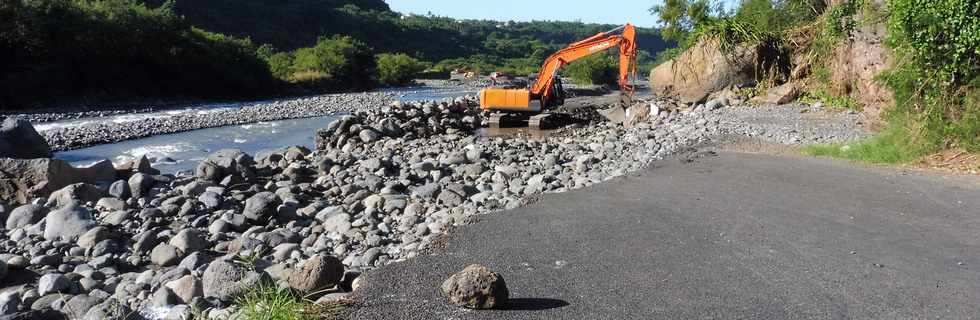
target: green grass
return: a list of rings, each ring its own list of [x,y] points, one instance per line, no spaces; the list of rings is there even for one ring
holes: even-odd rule
[[[818,102],[824,103],[828,108],[839,110],[845,110],[862,111],[863,107],[857,101],[852,98],[847,96],[839,97],[833,95],[824,90],[816,90],[814,91],[804,93],[799,100],[802,102],[810,104],[814,104]]]
[[[297,295],[288,289],[278,287],[274,284],[266,282],[253,287],[236,300],[236,304],[241,308],[236,319],[245,320],[301,320],[332,319],[349,304],[344,301],[327,304],[318,304]]]
[[[902,128],[895,127],[887,130],[869,139],[849,144],[835,144],[811,145],[804,148],[804,153],[813,156],[829,157],[853,160],[878,164],[903,164],[916,161],[929,152],[932,148],[913,142],[919,140],[913,138]]]

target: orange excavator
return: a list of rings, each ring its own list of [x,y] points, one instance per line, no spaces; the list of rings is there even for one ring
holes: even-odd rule
[[[490,122],[491,127],[499,127],[503,119],[530,115],[528,122],[533,129],[540,129],[543,122],[553,115],[548,111],[564,104],[565,94],[558,72],[562,67],[580,59],[603,52],[618,45],[620,53],[620,62],[618,83],[621,91],[620,107],[623,111],[618,115],[624,120],[610,120],[621,122],[629,117],[634,90],[629,80],[636,77],[636,66],[637,48],[635,40],[635,29],[633,25],[628,24],[609,31],[604,32],[574,43],[550,56],[543,64],[538,78],[530,88],[518,89],[507,89],[495,88],[485,89],[480,92],[481,109],[496,111],[491,117]]]

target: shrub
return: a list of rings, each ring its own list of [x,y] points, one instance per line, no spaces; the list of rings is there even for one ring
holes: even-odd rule
[[[376,67],[376,63],[369,47],[359,40],[346,36],[336,36],[329,38],[321,38],[315,46],[297,49],[294,53],[292,72],[318,72],[326,74],[332,80],[330,84],[339,88],[366,89],[373,87],[373,77]]]
[[[969,0],[892,0],[890,4],[891,14],[888,21],[889,35],[888,43],[893,49],[898,63],[884,75],[885,82],[893,89],[896,103],[889,116],[895,121],[904,121],[913,124],[906,127],[912,135],[919,138],[925,145],[935,147],[947,147],[958,145],[972,151],[980,151],[980,109],[977,105],[980,87],[980,2]]]
[[[405,85],[411,82],[415,75],[427,69],[431,65],[411,57],[405,54],[386,54],[377,55],[378,78],[379,82],[386,85]]]

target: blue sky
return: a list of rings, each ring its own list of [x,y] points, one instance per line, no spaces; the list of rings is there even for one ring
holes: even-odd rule
[[[649,13],[648,9],[662,0],[596,0],[592,1],[570,0],[385,0],[393,10],[404,13],[426,14],[430,12],[436,15],[467,19],[484,19],[505,21],[510,20],[520,21],[545,20],[577,21],[612,24],[622,24],[629,22],[642,27],[653,27],[657,20]],[[738,0],[724,0],[731,2]]]

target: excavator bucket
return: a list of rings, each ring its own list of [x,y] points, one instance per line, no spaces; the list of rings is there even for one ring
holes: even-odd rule
[[[608,109],[599,111],[599,113],[605,117],[609,121],[616,124],[621,124],[627,128],[631,128],[637,124],[647,119],[650,112],[649,104],[644,102],[637,103],[633,103],[632,98],[626,95],[622,95],[619,104]]]

